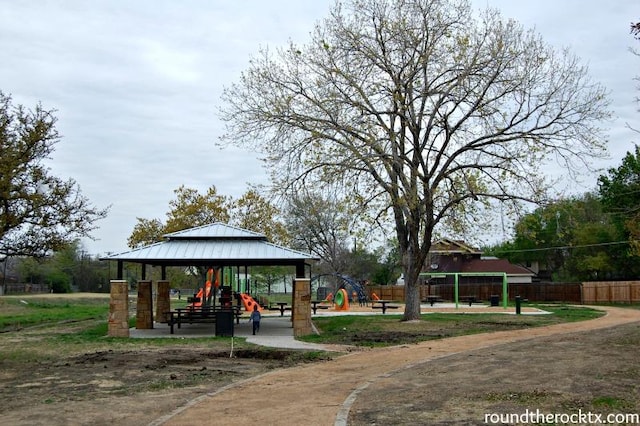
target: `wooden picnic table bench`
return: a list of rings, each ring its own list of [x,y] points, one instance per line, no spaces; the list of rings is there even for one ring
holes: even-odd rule
[[[286,305],[288,305],[288,303],[286,302],[277,302],[270,304],[269,310],[276,310],[280,311],[282,317],[284,314],[285,310],[291,310],[291,307]],[[271,307],[271,305],[279,305],[276,307]]]
[[[425,303],[429,303],[432,307],[436,303],[441,303],[444,301],[443,300],[440,296],[434,295],[429,295],[421,302]]]
[[[313,314],[315,315],[317,311],[317,309],[327,309],[331,306],[327,305],[323,305],[322,303],[327,301],[323,300],[314,300],[316,301],[311,301]]]
[[[167,312],[169,318],[167,323],[170,327],[170,334],[174,334],[174,325],[177,324],[178,328],[181,328],[182,323],[216,323],[216,313],[221,312],[231,312],[236,319],[236,324],[239,324],[242,313],[239,306],[226,307],[216,306],[202,306],[200,307],[195,307],[177,308],[174,310]]]
[[[387,309],[396,309],[400,306],[396,305],[391,305],[389,304],[394,302],[390,300],[376,300],[372,302],[372,309],[381,309],[383,314],[385,314]]]
[[[459,297],[459,299],[460,301],[465,302],[469,304],[469,306],[472,306],[473,303],[479,303],[482,301],[476,296],[463,296]]]

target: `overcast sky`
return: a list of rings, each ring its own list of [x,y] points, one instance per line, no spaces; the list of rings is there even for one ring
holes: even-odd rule
[[[40,101],[44,108],[57,110],[58,128],[64,139],[57,145],[51,167],[54,176],[76,179],[84,195],[99,207],[112,206],[109,215],[93,234],[98,240],[82,242],[91,254],[123,251],[137,217],[164,219],[174,190],[182,185],[203,191],[214,184],[220,194],[239,197],[246,191],[248,183],[266,183],[267,175],[254,154],[229,148],[221,150],[214,145],[224,128],[216,115],[222,89],[236,81],[260,46],[280,47],[290,39],[301,44],[307,40],[315,22],[327,15],[333,0],[278,0],[206,1],[114,0],[22,1],[0,0],[0,91],[12,95],[14,103],[31,107]],[[505,15],[539,31],[546,41],[558,47],[569,47],[590,66],[592,76],[610,89],[616,120],[605,124],[609,130],[611,159],[598,166],[617,167],[625,153],[640,141],[640,136],[625,128],[625,122],[640,128],[640,115],[632,99],[638,94],[632,77],[640,74],[640,59],[629,52],[629,47],[640,45],[629,33],[630,23],[640,21],[640,7],[637,0],[552,0],[525,1],[503,0],[474,0],[475,7],[497,7]],[[580,193],[594,188],[596,176],[586,177]]]

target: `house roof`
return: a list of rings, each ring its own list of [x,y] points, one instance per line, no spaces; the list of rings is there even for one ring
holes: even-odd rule
[[[507,259],[500,259],[492,257],[487,258],[481,257],[482,253],[481,251],[468,245],[462,241],[447,239],[442,239],[433,243],[430,253],[436,255],[436,260],[430,267],[429,273],[453,273],[455,272],[468,274],[471,273],[490,273],[503,272],[510,276],[534,276],[535,274],[527,268],[510,263]]]
[[[481,254],[481,251],[468,245],[462,241],[444,238],[434,242],[431,246],[429,252],[435,254],[453,254],[457,253],[468,254]]]
[[[293,265],[310,260],[317,260],[312,255],[270,243],[264,235],[218,222],[164,235],[164,241],[120,253],[105,256],[100,260],[114,260],[155,265],[177,266],[184,265],[192,266],[279,265]]]
[[[475,258],[469,260],[463,264],[462,271],[460,272],[471,273],[505,272],[509,276],[532,276],[536,274],[521,266],[510,263],[507,259],[489,258]]]

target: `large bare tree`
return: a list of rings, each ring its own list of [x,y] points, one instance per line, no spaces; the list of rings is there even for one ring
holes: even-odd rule
[[[493,201],[508,204],[540,201],[548,185],[538,167],[552,157],[568,172],[588,166],[588,159],[605,154],[606,142],[601,136],[600,122],[609,117],[607,91],[589,78],[587,69],[570,51],[553,49],[534,32],[523,29],[516,21],[502,19],[495,9],[473,14],[468,0],[348,0],[335,6],[327,17],[316,26],[308,43],[271,51],[266,47],[254,58],[238,82],[225,89],[221,114],[229,126],[221,141],[260,150],[271,164],[276,184],[291,192],[302,186],[342,183],[345,192],[365,206],[393,214],[406,285],[405,321],[420,317],[418,277],[438,227],[463,227],[477,219],[482,206]]]

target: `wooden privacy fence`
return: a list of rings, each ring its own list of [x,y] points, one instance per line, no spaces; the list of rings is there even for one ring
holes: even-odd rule
[[[640,303],[640,281],[623,281],[621,282],[586,282],[582,284],[582,303],[588,304],[591,303]]]
[[[640,281],[626,281],[624,282],[595,282],[573,283],[512,283],[508,285],[509,300],[514,300],[516,295],[533,302],[541,302],[592,303],[640,303]],[[489,301],[492,295],[499,295],[502,300],[502,284],[481,283],[483,284],[459,284],[459,296],[474,296],[483,301]],[[443,300],[454,301],[454,290],[451,284],[420,285],[420,299],[424,300],[429,295],[439,295]],[[393,286],[368,286],[369,297],[374,293],[381,299],[404,301],[404,286],[391,285]]]
[[[580,283],[513,283],[508,285],[509,300],[514,300],[516,296],[520,296],[531,301],[546,302],[554,301],[559,302],[582,303]],[[481,284],[459,284],[459,297],[474,296],[483,301],[489,301],[492,295],[498,295],[502,300],[502,283],[485,283]],[[439,295],[443,300],[454,301],[454,289],[452,284],[433,284],[431,285],[421,285],[419,289],[420,293],[420,299],[424,300],[429,295]],[[372,286],[368,287],[370,297],[374,292],[380,299],[404,301],[404,286],[392,286]]]

